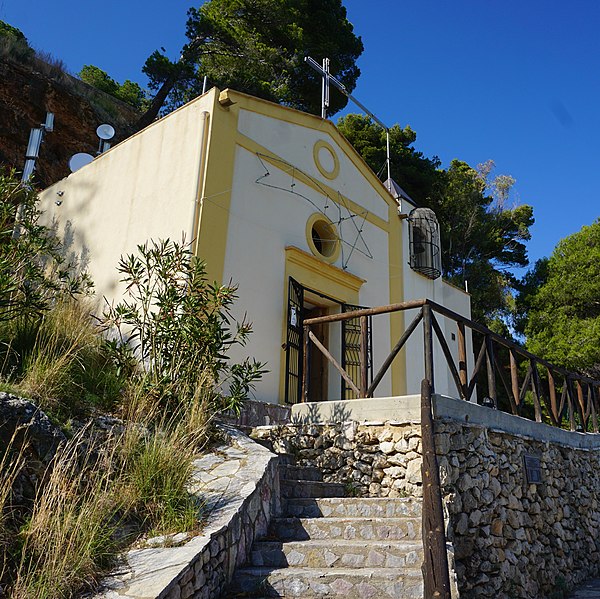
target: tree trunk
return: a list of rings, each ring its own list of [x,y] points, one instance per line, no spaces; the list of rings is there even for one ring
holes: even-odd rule
[[[153,100],[151,105],[145,113],[140,117],[135,126],[135,132],[139,131],[151,124],[156,118],[167,97],[177,82],[179,75],[179,71],[177,70],[168,78],[167,78],[158,91]]]

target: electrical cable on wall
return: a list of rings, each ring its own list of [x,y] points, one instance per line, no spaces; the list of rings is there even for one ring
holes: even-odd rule
[[[254,183],[270,188],[292,194],[306,201],[325,217],[336,225],[337,238],[342,245],[342,268],[346,271],[351,256],[355,251],[372,260],[373,256],[363,236],[363,226],[368,214],[366,210],[360,213],[353,213],[348,206],[344,195],[338,191],[338,200],[333,200],[327,192],[315,178],[295,166],[280,158],[256,152],[256,155],[265,172]],[[318,188],[325,199],[325,204],[322,208],[312,199],[296,190],[296,173],[300,173]],[[280,164],[287,168],[278,167],[281,172],[291,176],[291,181],[289,188],[274,184],[267,183],[266,180],[271,174],[263,158]],[[356,232],[356,236],[352,242],[344,239],[342,226],[346,221],[351,221]],[[330,201],[337,209],[337,218],[331,218],[327,211],[330,207]],[[350,251],[346,257],[343,246],[350,246]],[[361,217],[360,225],[356,224],[356,219]],[[342,208],[348,214],[343,216]]]

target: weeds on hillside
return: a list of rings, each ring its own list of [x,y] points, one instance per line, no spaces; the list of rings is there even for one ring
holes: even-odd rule
[[[117,554],[139,536],[198,530],[203,505],[186,490],[195,455],[210,439],[212,420],[220,410],[237,409],[265,368],[253,359],[231,365],[226,354],[232,346],[244,343],[251,329],[249,324],[233,325],[229,311],[237,295],[234,287],[207,284],[203,265],[183,246],[167,241],[139,246],[139,256],[124,257],[119,267],[128,288],[127,299],[109,310],[100,328],[89,312],[85,277],[77,276],[61,259],[62,247],[51,231],[37,224],[36,196],[10,176],[0,175],[0,372],[3,386],[9,383],[11,390],[31,398],[63,426],[69,438],[58,450],[45,470],[39,465],[34,469],[35,501],[17,505],[15,483],[30,475],[27,442],[0,447],[0,583],[9,597],[45,599],[72,596],[80,587],[92,585],[112,564]],[[112,431],[94,429],[94,424],[80,425],[76,421],[96,413],[98,408],[119,410],[122,420]],[[24,204],[20,236],[11,235],[16,205]],[[101,331],[118,333],[107,343]]]
[[[58,450],[49,473],[48,479],[41,488],[35,500],[30,518],[21,531],[21,550],[14,584],[11,590],[14,599],[28,598],[47,599],[68,596],[72,590],[94,581],[99,571],[110,564],[115,554],[114,533],[118,525],[118,516],[122,509],[120,497],[115,491],[114,482],[120,478],[119,472],[114,472],[117,447],[115,443],[108,443],[95,447],[85,435],[87,429],[83,429]]]
[[[95,408],[108,409],[114,408],[121,396],[121,391],[125,382],[116,369],[91,313],[91,305],[87,298],[74,299],[67,297],[58,300],[53,307],[34,323],[27,321],[16,321],[6,330],[0,329],[0,337],[12,339],[6,343],[8,362],[13,364],[11,378],[15,383],[15,391],[36,401],[41,408],[64,420],[75,414],[80,414]]]

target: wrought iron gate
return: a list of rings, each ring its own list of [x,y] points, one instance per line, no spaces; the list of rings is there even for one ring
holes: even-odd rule
[[[285,402],[291,404],[299,403],[306,400],[302,396],[304,336],[303,324],[304,314],[304,296],[305,288],[290,276],[288,290],[286,350]],[[360,320],[356,318],[341,322],[341,364],[358,387],[360,381]],[[368,317],[368,364],[369,380],[373,379],[372,348],[372,334],[371,317]],[[332,302],[339,303],[342,313],[363,308],[362,307],[343,303],[315,291],[308,289],[311,293],[322,297]],[[355,394],[341,376],[341,399],[355,399]],[[311,348],[312,351],[320,351],[315,348]]]
[[[303,316],[304,290],[302,286],[290,276],[288,295],[286,350],[286,366],[285,399],[286,403],[294,404],[301,401],[302,375],[303,362],[302,358],[303,338],[303,328],[302,324]]]
[[[348,374],[357,387],[360,387],[361,370],[360,353],[361,328],[359,318],[350,319],[342,321],[342,367]],[[368,362],[367,367],[369,378],[369,384],[373,378],[372,341],[372,318],[370,315],[367,319],[368,332],[367,335],[368,340],[367,353]],[[350,387],[342,377],[341,380],[341,399],[356,399],[356,394]],[[347,312],[364,308],[364,306],[359,306],[347,304],[342,304],[342,311]]]

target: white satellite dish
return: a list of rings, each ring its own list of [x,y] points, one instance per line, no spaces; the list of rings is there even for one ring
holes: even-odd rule
[[[93,161],[94,157],[87,153],[75,153],[69,161],[69,167],[72,173]]]
[[[115,134],[115,129],[109,124],[102,124],[97,127],[96,132],[99,138],[103,140],[109,140],[113,138]]]

